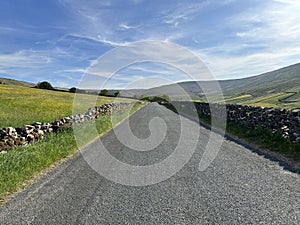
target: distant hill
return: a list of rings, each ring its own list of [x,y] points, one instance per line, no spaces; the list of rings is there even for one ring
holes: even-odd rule
[[[255,76],[240,79],[224,80],[219,80],[219,83],[223,91],[224,96],[228,103],[232,103],[267,106],[270,107],[276,107],[299,108],[300,106],[299,98],[300,88],[300,63],[293,65],[281,69]],[[214,90],[211,81],[188,81],[186,82],[181,82],[176,84],[166,85],[145,90],[139,89],[135,90],[123,91],[120,93],[130,97],[137,95],[161,95],[165,94],[170,96],[174,99],[180,100],[182,96],[182,93],[178,87],[180,87],[195,100],[205,100],[204,94],[200,87],[203,86],[207,87],[213,94]],[[284,99],[284,101],[280,100]]]
[[[224,80],[220,80],[219,83],[222,89],[225,96],[231,96],[239,95],[245,93],[250,94],[254,96],[262,96],[270,93],[285,92],[294,91],[300,92],[300,63],[270,72],[255,76],[240,79]],[[201,97],[203,95],[203,91],[199,87],[198,83],[203,86],[210,87],[213,83],[209,81],[202,81],[198,82],[192,81],[183,82],[176,84],[167,85],[155,88],[148,89],[146,93],[152,94],[163,93],[172,95],[176,94],[176,86],[178,85],[184,89],[189,94]]]
[[[270,93],[283,92],[296,91],[300,91],[300,63],[290,66],[281,69],[266,73],[260,75],[247,78],[241,79],[222,81],[220,83],[225,93],[230,94],[234,94],[238,92],[244,92],[259,96],[264,95]]]
[[[29,87],[35,87],[36,85],[37,84],[33,83],[22,81],[6,78],[0,78],[0,83],[4,84],[13,85]],[[69,90],[69,88],[54,87],[56,91],[61,91],[68,92]]]
[[[32,87],[36,85],[33,83],[26,82],[12,79],[6,78],[0,78],[0,82],[3,84],[15,85],[20,86]]]

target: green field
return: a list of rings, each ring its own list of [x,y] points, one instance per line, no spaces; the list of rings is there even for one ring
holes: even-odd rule
[[[14,127],[22,126],[36,122],[50,122],[68,115],[72,115],[73,104],[75,93],[62,92],[46,90],[12,85],[6,85],[0,84],[0,128],[11,126]],[[80,104],[75,106],[78,112],[86,112],[88,108],[96,105],[100,105],[116,101],[123,102],[132,100],[123,98],[119,99],[108,97],[99,96],[96,101],[95,95],[77,94],[76,95],[80,97]]]
[[[67,157],[78,150],[78,147],[86,144],[100,135],[106,132],[114,126],[111,120],[111,115],[100,116],[96,121],[88,121],[84,123],[75,125],[79,128],[79,135],[85,138],[78,144],[75,140],[72,128],[65,129],[58,133],[54,133],[47,136],[41,141],[25,146],[17,146],[4,154],[0,154],[0,205],[4,202],[7,196],[17,190],[29,184],[28,180],[34,178],[43,170],[51,166],[62,159]],[[0,127],[14,126],[22,126],[36,121],[47,122],[51,122],[64,116],[72,114],[74,97],[78,100],[73,108],[78,112],[86,112],[89,107],[115,102],[135,102],[134,107],[128,107],[114,113],[114,120],[116,123],[126,118],[129,114],[134,112],[145,105],[144,103],[129,99],[106,97],[82,94],[79,95],[65,92],[51,91],[12,85],[0,84]]]
[[[269,107],[278,108],[282,108],[293,109],[300,108],[300,101],[296,102],[282,102],[279,100],[287,98],[292,95],[289,93],[283,92],[279,92],[277,93],[268,94],[261,96],[253,96],[249,94],[246,94],[234,97],[229,97],[225,98],[226,103],[233,104],[237,104],[254,106]]]

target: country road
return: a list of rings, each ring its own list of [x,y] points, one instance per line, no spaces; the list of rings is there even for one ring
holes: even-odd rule
[[[100,140],[112,156],[126,164],[141,166],[158,164],[172,153],[180,141],[181,126],[187,127],[188,136],[184,141],[186,152],[195,143],[196,149],[191,158],[180,171],[168,179],[155,184],[144,186],[133,186],[116,183],[94,171],[81,154],[77,154],[69,160],[54,169],[41,179],[19,194],[0,209],[0,224],[40,224],[143,224],[201,224],[277,224],[300,225],[300,175],[283,169],[276,163],[254,153],[244,147],[229,140],[225,140],[215,160],[205,171],[199,171],[198,166],[208,140],[209,131],[189,119],[181,117],[160,105],[153,103],[143,108],[131,116],[128,121],[133,133],[139,138],[143,139],[151,137],[151,133],[149,129],[149,121],[156,117],[163,118],[167,130],[166,137],[162,134],[154,135],[154,139],[162,139],[161,143],[152,150],[147,151],[147,142],[143,145],[145,149],[132,150],[125,144],[120,142],[113,131],[106,133]],[[135,175],[123,173],[121,178],[116,174],[118,169],[111,163],[111,173],[120,181],[136,183],[140,182],[142,178]],[[97,141],[89,145],[81,152],[87,156],[97,153]],[[162,171],[151,176],[145,171],[145,181],[165,176],[169,171]],[[161,120],[152,120],[152,126],[164,127]],[[174,163],[183,163],[185,156],[173,158]],[[127,123],[123,123],[116,127],[116,133],[121,132]],[[130,134],[126,133],[124,137],[130,146]],[[195,140],[195,134],[200,137]]]

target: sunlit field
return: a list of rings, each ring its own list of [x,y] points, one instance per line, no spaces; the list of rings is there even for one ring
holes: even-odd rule
[[[73,103],[75,94],[66,92],[51,91],[26,87],[0,84],[0,128],[11,126],[14,127],[23,126],[26,124],[30,124],[37,121],[42,122],[51,122],[64,116],[72,115]],[[76,104],[77,112],[86,112],[88,108],[96,105],[100,105],[117,101],[124,102],[133,100],[121,98],[123,99],[99,96],[98,99],[95,95],[77,94],[75,95],[80,96],[80,104]]]
[[[267,107],[280,108],[284,108],[291,109],[300,108],[300,102],[293,102],[285,103],[280,101],[280,100],[288,97],[292,94],[281,92],[277,93],[276,93],[258,97],[249,96],[245,95],[238,98],[239,97],[228,99],[225,101],[228,103],[232,103],[246,105],[256,106]],[[245,99],[244,96],[248,96]]]
[[[77,144],[84,145],[95,138],[111,129],[116,124],[112,124],[111,115],[104,115],[93,121],[89,121],[79,125],[81,134],[85,139],[80,143],[76,143],[72,128],[67,128],[59,132],[48,135],[42,140],[33,144],[26,146],[17,146],[4,154],[0,154],[0,205],[4,202],[4,198],[9,194],[24,186],[29,185],[25,181],[31,179],[41,171],[73,153],[79,150]],[[86,112],[88,108],[97,105],[101,105],[106,103],[135,101],[130,99],[107,97],[83,94],[76,94],[65,92],[51,91],[11,85],[0,85],[0,128],[10,126],[14,127],[21,126],[37,121],[45,122],[49,122],[73,113],[73,103],[75,98],[76,111]],[[115,113],[115,122],[117,123],[123,120],[130,114],[144,106],[144,103],[139,102],[132,107],[128,107]],[[99,134],[91,132],[96,127]]]

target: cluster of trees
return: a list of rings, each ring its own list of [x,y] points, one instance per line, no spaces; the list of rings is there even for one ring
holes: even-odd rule
[[[51,90],[55,90],[51,84],[51,83],[47,81],[43,81],[36,84],[35,88]],[[118,91],[114,91],[116,92],[112,93],[106,89],[104,89],[100,91],[99,95],[102,96],[116,97],[120,95],[120,92]],[[87,91],[85,90],[81,90],[75,87],[73,87],[69,89],[69,92],[74,93],[87,93]]]
[[[120,93],[121,92],[117,91],[113,93],[112,93],[106,89],[104,89],[100,91],[99,95],[101,96],[105,96],[116,97],[120,95]]]

